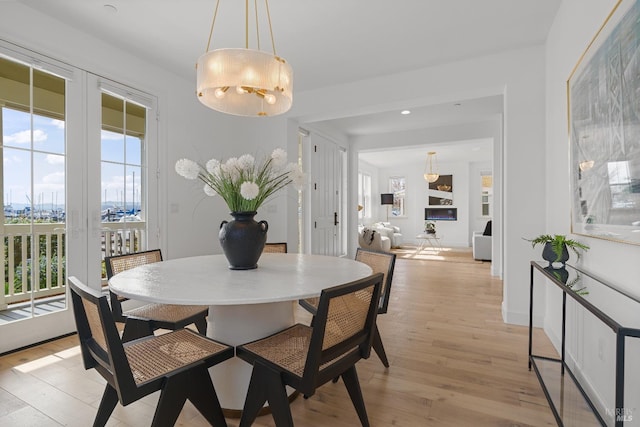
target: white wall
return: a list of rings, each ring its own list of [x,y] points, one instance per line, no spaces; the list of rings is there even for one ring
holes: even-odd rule
[[[546,117],[547,121],[546,156],[546,194],[545,231],[554,234],[570,234],[571,195],[569,185],[567,126],[567,79],[582,54],[617,2],[616,0],[563,0],[549,34],[546,46]],[[593,317],[571,309],[569,315],[573,337],[568,342],[569,357],[578,365],[578,375],[584,377],[597,398],[597,402],[603,413],[614,408],[613,396],[614,334]],[[571,236],[590,245],[591,249],[582,258],[583,267],[636,296],[640,296],[640,262],[640,247],[581,236]],[[640,425],[640,370],[635,362],[640,355],[640,345],[637,339],[627,339],[627,372],[625,376],[627,385],[625,407],[633,410],[633,422],[624,425]],[[545,314],[545,330],[559,348],[561,309],[559,292],[549,292],[547,296],[547,310]]]

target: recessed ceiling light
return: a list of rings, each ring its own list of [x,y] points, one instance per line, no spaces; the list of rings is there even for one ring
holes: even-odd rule
[[[405,110],[401,111],[402,116],[403,115],[406,115],[411,114],[411,111],[409,110]]]
[[[104,6],[103,6],[105,10],[106,11],[110,13],[117,13],[118,10],[116,6],[111,4],[104,4]]]

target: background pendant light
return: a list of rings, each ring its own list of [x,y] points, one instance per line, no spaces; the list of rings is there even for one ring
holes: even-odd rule
[[[427,161],[425,169],[424,178],[427,182],[432,183],[438,180],[439,176],[437,170],[437,161],[435,152],[428,152]],[[434,167],[434,163],[436,163],[435,170]]]
[[[272,116],[284,113],[290,109],[292,104],[293,74],[291,66],[283,59],[276,55],[268,3],[269,0],[265,0],[265,9],[269,24],[273,53],[265,52],[260,50],[259,37],[257,0],[254,1],[255,11],[257,50],[249,49],[249,0],[245,0],[245,48],[228,48],[209,51],[220,0],[217,0],[206,51],[197,61],[197,95],[199,100],[208,107],[224,113],[242,116]]]

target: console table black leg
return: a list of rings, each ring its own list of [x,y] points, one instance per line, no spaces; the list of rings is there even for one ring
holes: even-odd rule
[[[566,332],[566,298],[567,296],[565,292],[563,292],[562,311],[562,320],[561,343],[561,375],[564,375],[565,371],[565,354]]]
[[[624,422],[627,418],[627,414],[624,407],[624,382],[625,360],[625,335],[618,333],[616,336],[616,357],[615,400],[615,412],[614,414],[616,427],[622,427]]]
[[[529,311],[529,335],[528,340],[529,338],[528,347],[529,345],[528,352],[528,368],[530,372],[532,368],[531,356],[532,358],[532,345],[533,323],[533,297],[534,275],[534,269],[532,265],[530,268],[530,295],[529,302],[530,300]]]

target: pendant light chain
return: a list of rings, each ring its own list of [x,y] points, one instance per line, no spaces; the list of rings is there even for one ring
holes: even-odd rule
[[[260,50],[260,37],[259,24],[258,15],[257,4],[257,0],[254,0],[255,19],[256,21],[256,31],[257,45],[257,49]]]
[[[220,0],[217,0],[216,6],[213,17],[208,40],[206,48],[205,53],[209,51],[211,41],[214,27],[217,15]]]
[[[270,13],[268,2],[268,0],[265,0],[266,9],[268,20],[272,44],[273,52],[274,56],[277,56],[276,51],[275,44],[272,27]]]
[[[271,40],[272,48],[274,56],[277,56],[276,51],[269,6],[268,0],[265,0],[265,4]],[[219,7],[220,0],[217,0],[211,25],[205,53],[210,50],[211,41]],[[248,24],[249,20],[249,13],[248,6],[249,0],[245,0],[245,49],[249,49],[249,28]],[[254,4],[256,27],[257,50],[261,50],[260,45],[259,20],[257,7],[257,0],[254,0]]]

